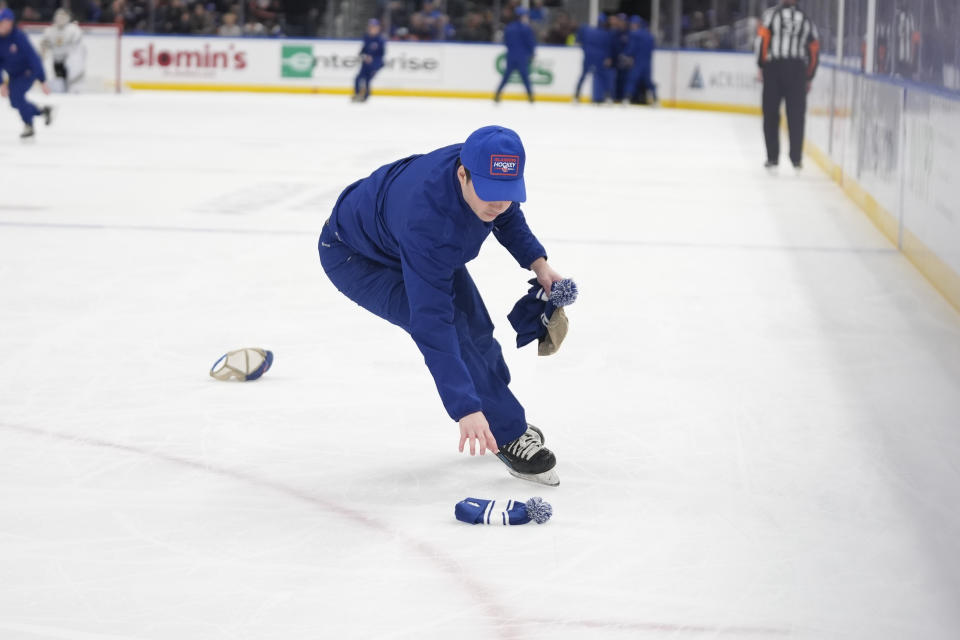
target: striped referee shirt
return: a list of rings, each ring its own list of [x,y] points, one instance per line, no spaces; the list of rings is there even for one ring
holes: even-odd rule
[[[915,18],[912,14],[901,9],[897,11],[895,18],[896,40],[895,56],[897,61],[910,64],[914,62],[916,49],[920,41],[920,35]]]
[[[798,8],[781,4],[765,11],[758,29],[757,46],[759,66],[763,66],[770,60],[798,59],[807,62],[807,78],[812,79],[816,72],[818,64],[819,44],[817,29],[810,19]]]

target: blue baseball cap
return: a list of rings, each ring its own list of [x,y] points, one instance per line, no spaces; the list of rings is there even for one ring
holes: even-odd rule
[[[525,185],[523,175],[525,164],[525,152],[521,141],[516,131],[500,126],[487,126],[476,130],[467,139],[460,150],[460,159],[463,166],[470,171],[472,181],[478,197],[485,201],[501,201],[522,202],[526,200]]]
[[[15,15],[12,10],[8,8],[4,8],[3,10],[0,10],[0,21],[8,20],[15,21]]]

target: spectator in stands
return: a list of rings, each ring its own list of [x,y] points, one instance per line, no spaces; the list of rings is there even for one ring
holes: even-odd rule
[[[416,36],[417,40],[439,41],[447,39],[449,32],[449,17],[441,11],[434,2],[428,1],[423,3],[421,10],[411,16],[411,24],[410,33]]]
[[[248,22],[245,29],[249,35],[282,35],[282,30],[279,24],[279,20],[281,13],[281,8],[278,0],[250,0],[248,4]],[[254,23],[252,27],[250,23]]]
[[[321,0],[283,0],[284,17],[283,21],[285,34],[289,36],[312,37],[317,35],[317,16],[323,13],[325,3]]]
[[[529,12],[529,17],[532,27],[536,28],[536,25],[543,25],[547,23],[549,19],[549,10],[544,5],[544,0],[532,0]]]
[[[399,0],[392,0],[386,3],[383,13],[383,20],[389,27],[389,37],[395,39],[406,39],[409,32],[410,24],[410,13],[405,3]]]
[[[237,23],[237,15],[231,11],[229,11],[223,14],[222,23],[218,30],[218,35],[223,36],[235,37],[242,36],[243,32]]]
[[[432,39],[433,32],[428,22],[427,16],[421,12],[416,12],[410,16],[410,20],[405,39],[417,41],[428,41]]]
[[[121,29],[125,29],[124,13],[125,11],[125,4],[124,0],[113,0],[110,5],[109,10],[104,12],[106,20],[104,21],[118,25]]]
[[[555,13],[552,23],[546,32],[543,39],[544,43],[556,45],[565,45],[574,44],[577,27],[569,14],[562,10]]]
[[[159,0],[155,11],[154,22],[154,28],[159,33],[177,33],[181,22],[181,16],[187,11],[182,0]]]
[[[189,10],[185,9],[177,15],[175,24],[174,25],[174,33],[181,34],[191,34],[191,18]]]
[[[38,10],[28,4],[22,11],[20,17],[20,21],[25,22],[38,22],[43,19],[41,14]]]
[[[461,41],[470,42],[491,42],[493,37],[493,31],[492,18],[487,13],[475,12],[469,12],[465,18],[463,24],[457,31],[457,39]]]
[[[268,33],[264,24],[256,21],[246,21],[243,27],[244,36],[263,36]]]
[[[194,6],[193,10],[189,17],[190,33],[195,34],[212,34],[214,31],[214,22],[212,17],[207,11],[201,2],[197,2]]]
[[[85,22],[96,23],[101,22],[102,10],[101,0],[90,0],[86,4],[84,10],[75,14],[80,17],[80,22]]]

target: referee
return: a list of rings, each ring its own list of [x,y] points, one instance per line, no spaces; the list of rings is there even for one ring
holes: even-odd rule
[[[779,158],[780,103],[785,99],[790,145],[790,160],[795,168],[801,168],[807,93],[817,68],[819,47],[817,29],[806,15],[796,7],[796,0],[781,0],[778,5],[765,11],[758,32],[758,64],[761,70],[763,86],[762,102],[764,135],[767,153],[766,168],[777,167]]]

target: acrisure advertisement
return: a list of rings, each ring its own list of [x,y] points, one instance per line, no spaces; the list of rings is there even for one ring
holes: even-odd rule
[[[682,103],[722,104],[758,108],[760,104],[762,85],[758,77],[758,69],[755,56],[735,53],[707,53],[688,51],[668,52],[662,58],[668,58],[671,52],[675,57],[674,92],[670,94],[660,90],[661,98],[671,98]],[[670,72],[668,59],[655,68],[656,78],[661,79]]]

